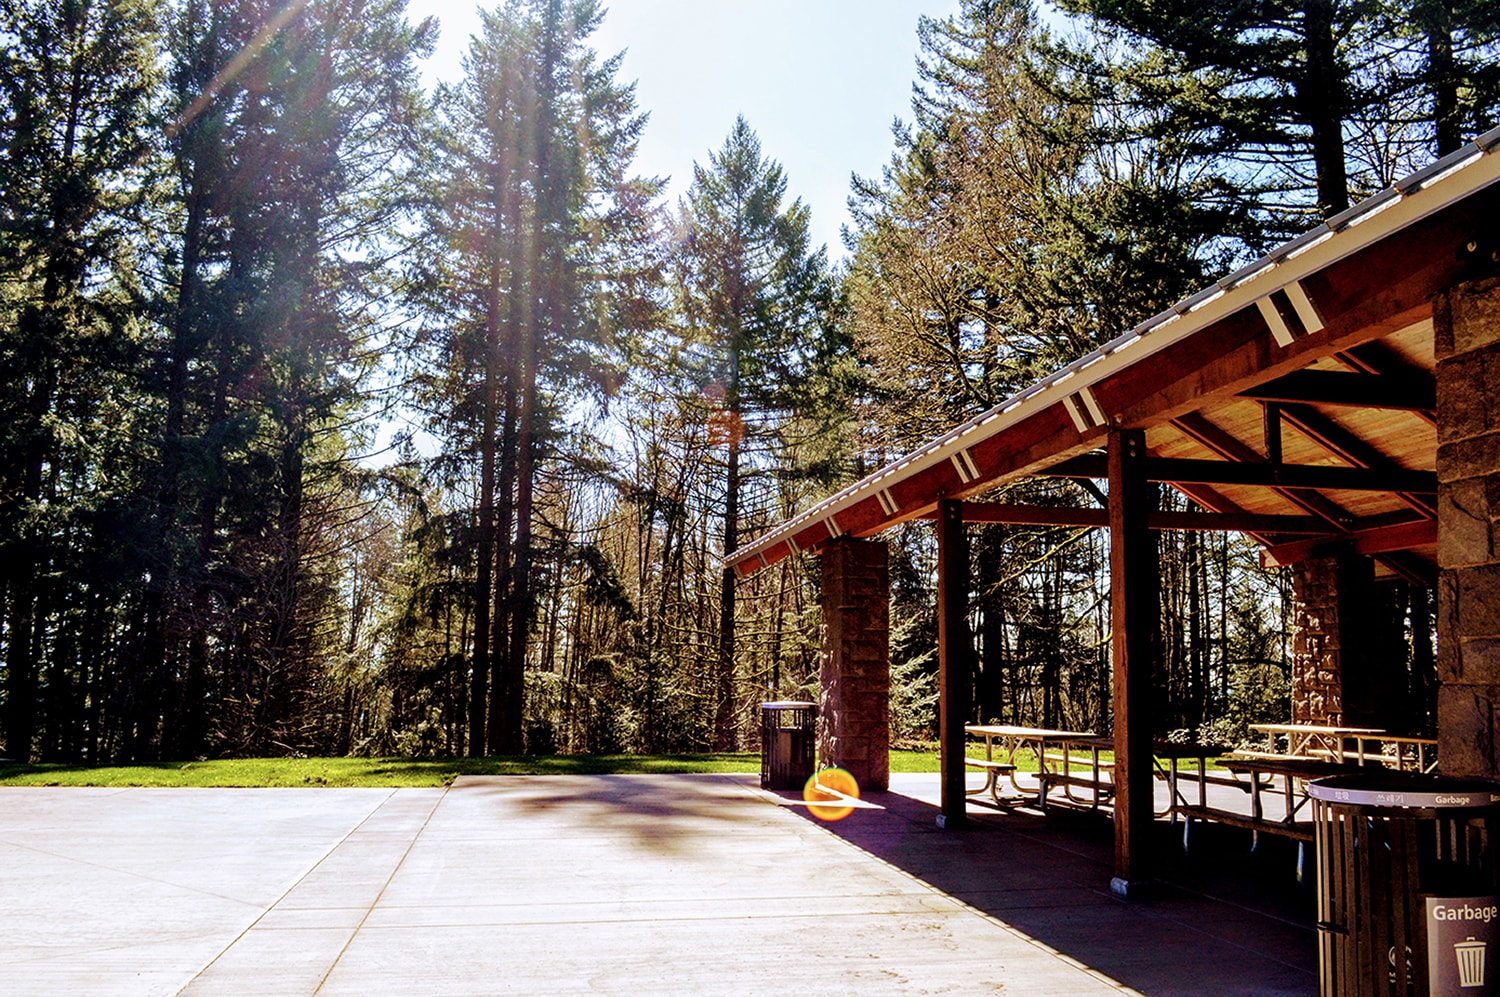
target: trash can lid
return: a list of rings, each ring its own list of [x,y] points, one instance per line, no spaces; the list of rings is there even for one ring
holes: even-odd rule
[[[1455,809],[1485,807],[1500,804],[1500,784],[1482,779],[1447,777],[1400,771],[1375,771],[1368,773],[1331,776],[1311,781],[1308,787],[1309,796],[1330,803],[1398,808]]]
[[[777,701],[760,704],[763,710],[778,709],[805,709],[814,707],[816,704],[805,701]]]

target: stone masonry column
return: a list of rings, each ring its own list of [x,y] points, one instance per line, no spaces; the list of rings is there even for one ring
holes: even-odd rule
[[[1500,777],[1500,622],[1500,279],[1490,278],[1456,286],[1434,300],[1434,334],[1437,363],[1439,551],[1437,672],[1440,683],[1438,698],[1439,760],[1444,775]]]
[[[889,573],[887,543],[846,538],[833,541],[822,553],[822,593],[821,666],[818,753],[820,765],[841,767],[852,774],[862,789],[883,790],[889,786]]]
[[[1319,725],[1372,725],[1381,712],[1381,700],[1393,698],[1389,690],[1374,689],[1370,677],[1371,614],[1374,608],[1374,567],[1372,559],[1358,555],[1314,558],[1297,564],[1293,570],[1292,722]]]

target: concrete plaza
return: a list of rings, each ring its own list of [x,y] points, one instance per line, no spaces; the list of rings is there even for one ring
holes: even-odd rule
[[[897,776],[889,791],[837,824],[814,820],[793,794],[762,791],[755,776],[571,776],[460,778],[451,789],[0,789],[0,994],[361,994],[684,994],[839,993],[1089,995],[1316,995],[1316,943],[1308,888],[1295,885],[1292,855],[1267,846],[1250,856],[1247,834],[1195,827],[1192,857],[1183,857],[1172,829],[1161,826],[1164,887],[1149,901],[1125,903],[1108,893],[1111,847],[1107,824],[1094,816],[997,811],[976,806],[970,828],[944,831],[935,828],[936,775]]]

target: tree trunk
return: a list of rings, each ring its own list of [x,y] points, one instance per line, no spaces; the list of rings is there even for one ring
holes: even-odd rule
[[[977,694],[975,698],[978,719],[982,722],[998,721],[1004,711],[1003,663],[1004,659],[1004,617],[1001,579],[1003,564],[1004,526],[993,526],[984,529],[978,539],[975,587],[978,594],[977,600],[982,616],[977,630],[982,652],[978,657],[979,665]]]
[[[726,564],[721,573],[718,654],[715,675],[715,751],[734,751],[736,744],[736,730],[733,699],[734,685],[736,579],[733,567]],[[739,413],[731,407],[726,483],[725,515],[723,527],[723,552],[725,556],[738,548],[737,530],[740,478],[740,445],[733,428]]]
[[[534,485],[537,317],[532,293],[521,294],[515,368],[518,380],[514,461],[515,489],[515,530],[508,581],[509,591],[508,606],[509,634],[503,673],[495,694],[499,697],[499,720],[494,735],[499,753],[520,755],[524,750],[523,707],[525,666],[529,642],[531,587],[531,537]],[[515,281],[519,288],[533,288],[539,267],[538,238],[534,233],[525,243]]]
[[[1297,97],[1304,121],[1311,130],[1312,151],[1317,177],[1317,192],[1320,210],[1326,217],[1347,209],[1349,205],[1344,143],[1342,131],[1347,105],[1343,76],[1338,69],[1333,26],[1333,0],[1307,0],[1303,9],[1304,42],[1306,53],[1306,69],[1298,88]]]
[[[1432,637],[1432,609],[1434,601],[1432,591],[1422,586],[1409,585],[1411,632],[1411,702],[1410,733],[1430,736],[1436,732],[1437,693],[1439,688]]]
[[[1434,134],[1434,152],[1437,158],[1460,149],[1463,141],[1452,33],[1453,11],[1452,0],[1425,0],[1418,9],[1418,17],[1427,37],[1427,82],[1431,93]]]
[[[1186,725],[1195,732],[1204,720],[1206,685],[1202,619],[1203,605],[1201,587],[1201,536],[1189,533],[1184,539],[1188,593],[1188,627],[1189,689]]]
[[[9,616],[6,624],[7,646],[6,656],[7,676],[5,706],[5,749],[7,757],[22,762],[30,761],[36,724],[37,666],[33,650],[33,622],[34,598],[27,590],[32,580],[24,569],[17,572],[16,581],[8,606]]]
[[[492,695],[489,706],[488,751],[492,754],[505,753],[507,708],[505,674],[510,665],[512,606],[514,495],[517,456],[516,407],[514,345],[519,338],[511,328],[507,343],[512,361],[506,374],[503,420],[500,442],[499,475],[495,533],[495,554],[496,576],[493,594],[493,612],[490,620],[491,668]]]
[[[500,395],[499,313],[500,264],[497,245],[492,251],[486,298],[485,357],[485,399],[481,427],[480,454],[480,493],[475,525],[476,575],[471,598],[475,620],[470,679],[468,749],[470,756],[479,757],[485,753],[489,679],[491,670],[490,647],[490,616],[493,594],[493,567],[496,543],[494,500],[495,492],[497,419]]]
[[[492,193],[498,212],[495,234],[497,255],[503,252],[511,263],[510,286],[506,299],[499,347],[504,353],[503,365],[497,368],[503,382],[503,403],[498,470],[496,522],[493,531],[495,575],[488,620],[490,698],[487,731],[482,731],[479,744],[492,755],[507,752],[506,722],[508,688],[504,678],[511,661],[510,649],[512,560],[513,498],[516,469],[516,430],[517,384],[521,377],[516,354],[521,340],[525,297],[532,292],[527,279],[525,228],[522,212],[520,183],[514,182],[523,156],[519,144],[520,125],[513,125],[513,131],[502,138],[495,153],[500,166]],[[501,319],[498,281],[496,285],[495,317]]]

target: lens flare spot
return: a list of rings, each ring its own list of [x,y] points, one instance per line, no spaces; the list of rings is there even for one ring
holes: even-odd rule
[[[845,801],[860,799],[857,780],[848,772],[838,768],[828,768],[816,772],[806,783],[803,793],[804,799],[809,805],[808,810],[814,816],[825,821],[837,821],[846,817],[855,809]],[[833,805],[822,805],[828,800]]]

